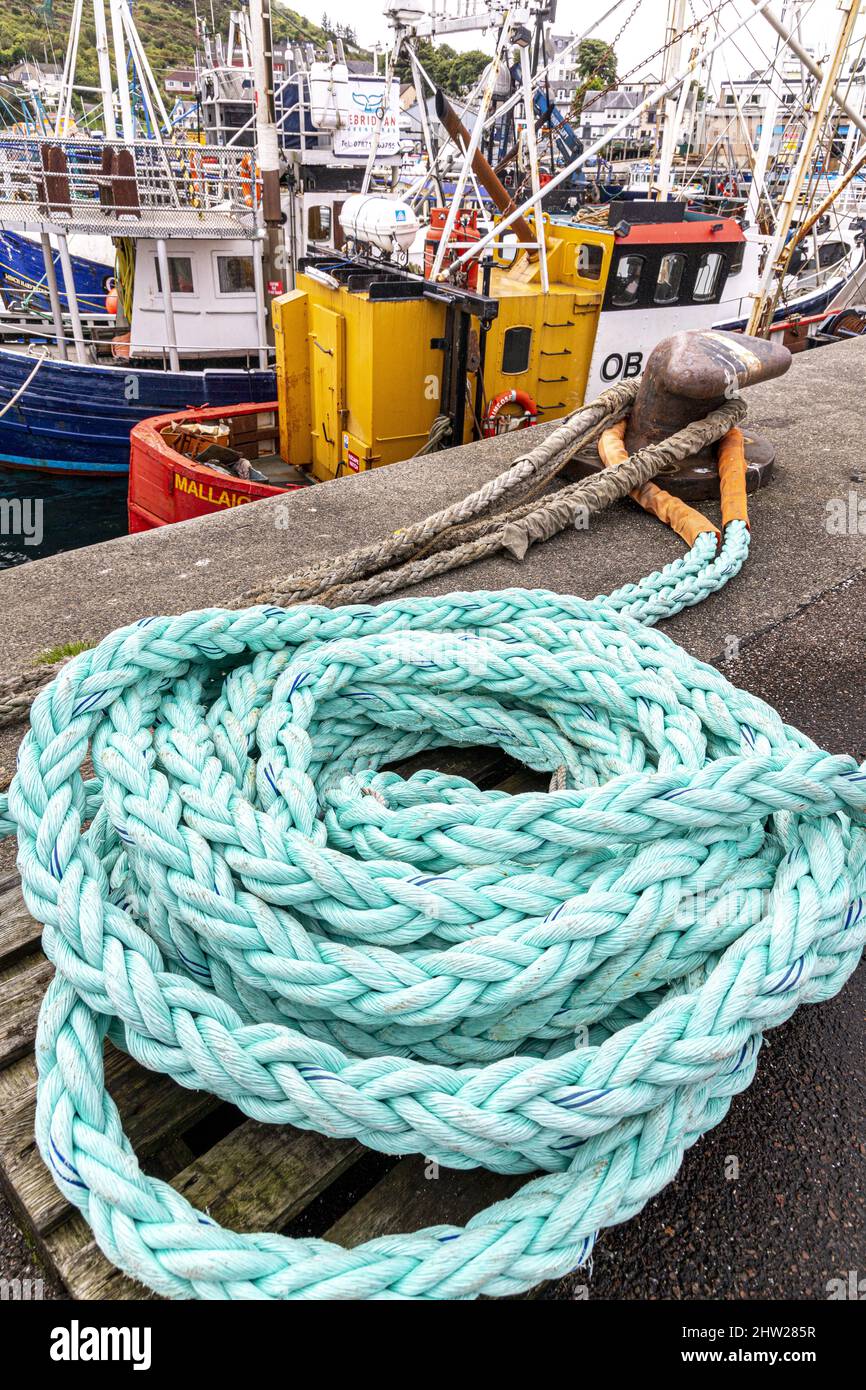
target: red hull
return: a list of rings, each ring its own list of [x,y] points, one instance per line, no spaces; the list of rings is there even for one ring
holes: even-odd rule
[[[295,488],[275,486],[240,479],[179,454],[163,437],[162,430],[174,422],[214,423],[224,420],[242,429],[247,425],[255,429],[257,416],[269,420],[276,437],[277,404],[252,404],[230,407],[207,407],[155,417],[136,425],[131,433],[128,509],[130,534],[207,515],[278,495]]]

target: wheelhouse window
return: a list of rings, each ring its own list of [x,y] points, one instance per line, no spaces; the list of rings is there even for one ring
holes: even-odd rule
[[[636,302],[640,293],[641,279],[645,261],[644,257],[636,255],[623,255],[618,262],[615,271],[612,298],[612,304],[617,307],[628,307]]]
[[[670,305],[675,303],[679,300],[681,283],[686,263],[686,257],[684,253],[678,252],[666,253],[662,258],[654,293],[654,302],[659,305]]]
[[[603,261],[603,249],[601,245],[587,242],[579,244],[577,251],[576,266],[577,274],[585,279],[598,280],[601,276]]]
[[[520,374],[526,372],[529,366],[532,332],[531,327],[511,327],[505,333],[503,343],[502,365],[501,369],[503,374]]]
[[[695,302],[703,302],[712,301],[718,293],[724,264],[724,256],[719,252],[704,252],[699,259],[694,285],[693,298]]]
[[[168,256],[170,290],[172,294],[191,294],[195,293],[191,259],[187,257]],[[155,260],[156,281],[158,293],[162,294],[162,286],[159,262]]]
[[[818,253],[820,267],[825,268],[835,265],[846,257],[847,247],[843,241],[827,241],[820,246]]]
[[[236,294],[254,292],[255,286],[253,256],[227,255],[218,255],[217,260],[218,284],[220,294]]]
[[[330,205],[313,205],[308,209],[307,230],[308,240],[314,242],[325,242],[330,243],[332,228],[332,214]]]

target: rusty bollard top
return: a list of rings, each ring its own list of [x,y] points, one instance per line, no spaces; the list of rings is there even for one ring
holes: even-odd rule
[[[791,364],[791,353],[780,343],[745,335],[717,330],[682,331],[660,342],[649,356],[626,432],[626,446],[631,454],[648,444],[664,440],[690,423],[701,418],[747,386],[783,375]]]

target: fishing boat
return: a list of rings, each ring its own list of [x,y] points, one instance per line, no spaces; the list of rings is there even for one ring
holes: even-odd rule
[[[199,76],[247,81],[247,103],[227,129],[230,111],[217,92],[207,109],[215,124],[197,143],[174,131],[140,45],[126,0],[111,11],[130,47],[148,124],[148,138],[140,138],[126,67],[112,74],[107,51],[99,52],[106,136],[72,137],[33,131],[0,140],[0,261],[6,247],[5,308],[0,317],[0,466],[54,473],[126,474],[131,427],[158,412],[272,400],[276,391],[268,304],[292,281],[296,259],[309,250],[337,249],[341,236],[338,209],[369,175],[396,177],[400,159],[395,90],[386,93],[384,80],[349,74],[339,43],[322,62],[298,53],[278,98],[270,93],[279,159],[266,169],[255,152],[257,113],[252,101],[252,71],[240,68],[220,48]],[[74,56],[67,63],[57,129],[72,106]],[[346,112],[360,101],[364,114],[350,123]],[[113,78],[117,81],[122,123],[117,127]],[[102,3],[94,3],[94,19],[104,18]],[[72,32],[69,54],[77,54],[77,35]],[[275,195],[268,207],[267,179]]]
[[[0,304],[7,315],[51,314],[44,250],[38,232],[18,231],[0,228]],[[109,238],[83,235],[68,238],[75,294],[80,314],[110,318],[108,298],[115,287],[115,263],[114,248]],[[70,310],[59,250],[51,247],[54,272],[59,284],[60,305],[66,315]]]
[[[771,238],[755,235],[739,218],[689,213],[684,199],[635,199],[612,203],[591,217],[544,214],[542,206],[618,133],[617,127],[542,181],[534,120],[534,87],[525,42],[504,24],[481,93],[472,130],[468,131],[441,92],[436,91],[435,113],[462,158],[446,205],[436,209],[428,231],[419,230],[412,205],[442,176],[441,157],[425,128],[426,170],[403,199],[376,197],[340,211],[345,248],[302,258],[295,290],[274,302],[278,396],[256,410],[172,413],[133,430],[129,495],[130,528],[143,530],[388,463],[477,436],[561,417],[615,383],[637,377],[656,342],[682,330],[745,324],[758,285],[762,312],[788,312],[791,301],[768,300],[761,262],[775,269],[778,257]],[[512,43],[520,49],[520,89],[505,100],[523,99],[530,182],[524,203],[517,207],[482,152],[492,96]],[[676,73],[644,100],[655,104],[684,80]],[[409,260],[421,235],[424,243],[424,275]],[[489,230],[479,230],[479,217],[490,203],[497,211]],[[713,41],[718,48],[747,21],[742,20]],[[664,153],[658,168],[648,165],[648,179],[671,167]],[[782,248],[791,234],[790,218],[777,233]],[[468,195],[476,182],[484,194]]]
[[[344,229],[352,253],[307,256],[301,263],[296,290],[274,302],[278,399],[237,409],[176,411],[139,424],[132,431],[129,491],[129,529],[139,531],[246,504],[285,491],[395,462],[444,441],[454,444],[564,416],[611,384],[640,375],[646,355],[660,338],[686,327],[709,327],[717,318],[742,271],[745,242],[741,226],[733,220],[686,222],[682,205],[674,209],[674,221],[658,222],[658,203],[629,203],[632,222],[611,227],[544,218],[529,224],[510,264],[470,264],[460,288],[431,278],[445,211],[429,232],[426,278],[380,255],[383,221],[359,227],[348,207]],[[458,224],[451,235],[456,256],[473,229]],[[543,258],[536,248],[543,234]]]

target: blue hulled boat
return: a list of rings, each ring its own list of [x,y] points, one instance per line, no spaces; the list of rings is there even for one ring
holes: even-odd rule
[[[50,315],[51,309],[46,283],[46,274],[41,243],[19,232],[0,229],[0,300],[7,310],[26,313],[35,312]],[[72,252],[71,257],[76,296],[80,312],[89,316],[106,314],[105,297],[114,283],[114,266]],[[63,278],[59,252],[55,250],[53,256],[62,309],[67,312],[69,307]]]
[[[212,368],[199,371],[174,372],[118,366],[86,365],[45,357],[29,387],[0,419],[0,465],[62,474],[123,475],[129,470],[129,433],[135,424],[156,414],[179,411],[192,406],[228,406],[246,402],[268,402],[276,397],[275,373],[270,370]],[[0,403],[11,400],[25,383],[40,359],[31,353],[0,348]]]

